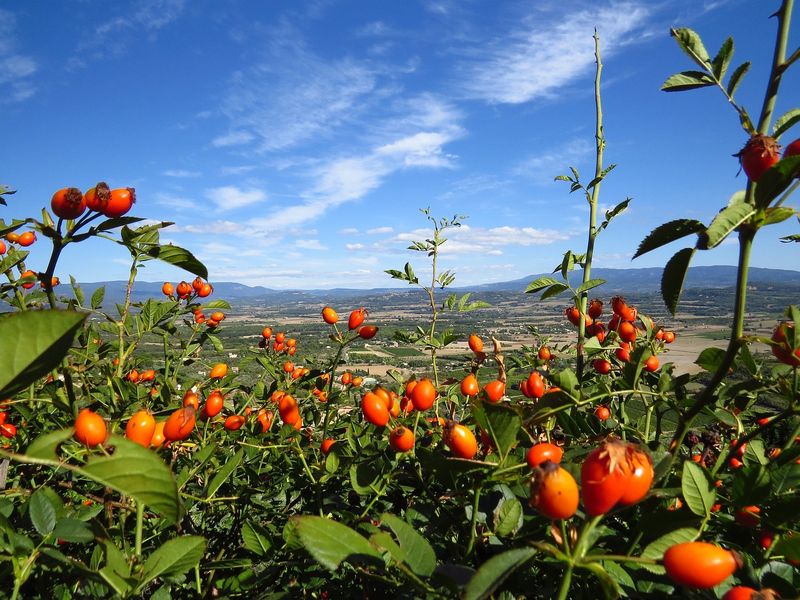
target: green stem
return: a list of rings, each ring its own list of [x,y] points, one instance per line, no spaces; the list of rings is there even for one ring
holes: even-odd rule
[[[596,70],[594,86],[596,115],[596,129],[595,133],[596,147],[595,184],[588,199],[590,211],[586,252],[583,271],[583,285],[590,281],[594,249],[597,232],[596,225],[598,204],[603,166],[603,158],[605,143],[603,128],[603,119],[600,84],[601,80],[602,66],[599,37],[596,30],[594,34],[596,66]],[[585,339],[585,331],[586,325],[584,315],[586,314],[589,292],[586,290],[581,293],[579,302],[581,314],[578,335],[577,360],[577,371],[578,381],[582,380],[585,360],[583,347]]]
[[[557,597],[557,600],[567,600],[572,578],[574,567],[572,563],[568,563],[567,567],[564,573]]]
[[[479,503],[482,489],[479,483],[474,490],[474,496],[472,510],[470,532],[470,538],[466,550],[466,556],[471,555],[473,550],[477,534],[477,524]]]
[[[775,14],[778,20],[778,32],[775,45],[770,79],[765,94],[758,126],[759,133],[767,134],[774,110],[783,73],[786,69],[786,54],[794,0],[784,0],[781,6]]]
[[[144,512],[145,506],[143,502],[137,500],[136,509],[136,519],[135,542],[135,554],[137,557],[141,557],[142,547],[143,523]]]

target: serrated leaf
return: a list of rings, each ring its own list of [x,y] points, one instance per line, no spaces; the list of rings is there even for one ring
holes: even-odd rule
[[[786,190],[789,186],[800,174],[800,156],[797,155],[784,158],[767,170],[759,180],[755,190],[755,205],[759,208],[767,208],[771,203],[775,199]]]
[[[56,509],[44,492],[40,489],[33,493],[30,498],[28,504],[28,511],[31,522],[36,530],[40,535],[45,536],[52,532],[56,524]]]
[[[241,534],[245,548],[259,556],[265,556],[271,547],[271,544],[268,532],[264,528],[257,524],[250,522],[245,522],[241,530]]]
[[[180,502],[176,483],[171,471],[159,456],[150,450],[117,435],[111,435],[107,444],[114,447],[114,453],[107,456],[93,455],[84,467],[74,469],[78,473],[84,475],[125,495],[130,496],[162,515],[170,523],[176,522],[180,514]]]
[[[634,259],[646,253],[691,234],[698,234],[705,230],[705,226],[702,222],[691,219],[678,219],[662,224],[648,234],[640,244],[636,252],[633,257]]]
[[[160,545],[146,560],[143,567],[142,582],[146,583],[158,577],[166,577],[180,575],[197,566],[205,553],[206,539],[200,536],[184,536],[174,538]]]
[[[681,528],[672,531],[652,542],[644,549],[641,556],[648,559],[661,560],[665,551],[670,547],[676,544],[695,540],[699,535],[699,531],[693,528]],[[666,573],[663,566],[642,564],[644,568],[653,573],[662,574]]]
[[[707,236],[705,242],[705,248],[709,249],[715,247],[720,243],[741,224],[751,217],[755,213],[755,209],[751,205],[744,203],[738,203],[729,205],[718,213],[709,226],[706,231]]]
[[[606,280],[598,278],[594,278],[587,281],[577,288],[576,295],[580,295],[581,294],[597,287],[607,282]]]
[[[794,216],[795,210],[789,207],[783,206],[769,207],[766,210],[765,218],[762,225],[770,225],[783,222]]]
[[[105,294],[105,286],[101,286],[95,290],[91,297],[90,304],[92,309],[98,309],[102,304]]]
[[[750,61],[746,61],[737,67],[732,74],[729,80],[726,90],[729,96],[733,97],[737,88],[741,81],[743,76],[747,73],[751,65]]]
[[[499,504],[493,515],[494,530],[496,535],[503,537],[510,535],[516,531],[520,526],[523,509],[522,505],[516,497],[504,498]]]
[[[191,273],[206,279],[208,278],[208,272],[206,267],[189,251],[180,247],[169,244],[151,247],[146,253],[152,257],[163,261],[183,269]]]
[[[662,85],[660,89],[666,92],[674,92],[690,90],[715,85],[713,79],[704,73],[696,71],[686,71],[670,76]]]
[[[712,70],[716,78],[721,81],[724,77],[726,73],[731,60],[733,56],[734,46],[734,42],[732,37],[728,37],[723,43],[714,59],[712,61]]]
[[[562,285],[559,281],[554,278],[547,276],[543,276],[536,279],[527,286],[525,293],[535,293],[553,285]]]
[[[565,284],[560,283],[556,283],[545,290],[542,294],[541,299],[545,300],[551,297],[557,296],[565,291],[569,290],[569,286]]]
[[[778,138],[795,124],[800,122],[800,109],[794,108],[781,115],[775,122],[773,130],[773,137]]]
[[[499,586],[515,571],[531,560],[536,553],[534,548],[524,547],[506,551],[494,556],[482,564],[470,580],[463,595],[463,600],[483,600],[490,597]]]
[[[66,517],[58,520],[53,532],[54,537],[69,543],[86,543],[93,542],[95,538],[94,534],[87,523],[75,518]]]
[[[296,516],[291,518],[300,541],[313,558],[324,567],[332,571],[336,570],[343,561],[349,561],[366,559],[380,561],[380,555],[366,539],[354,530],[338,522],[318,516]]]
[[[702,351],[695,362],[699,366],[704,370],[708,372],[715,372],[721,363],[726,353],[722,348],[710,347]]]
[[[702,517],[706,517],[709,515],[716,496],[716,490],[713,483],[706,470],[696,463],[689,461],[684,461],[681,482],[682,494],[686,502],[687,507],[695,514]]]
[[[381,521],[392,530],[405,557],[404,561],[415,574],[424,577],[431,576],[436,566],[436,556],[434,550],[426,540],[410,525],[396,516],[385,512],[381,517]]]
[[[73,436],[73,429],[65,429],[43,434],[35,439],[28,447],[25,452],[25,456],[35,459],[56,460],[56,455],[57,447],[62,443]]]
[[[240,449],[237,453],[224,464],[211,481],[206,492],[206,498],[209,500],[232,474],[242,461],[244,454],[244,449]]]
[[[710,58],[699,35],[694,31],[688,28],[672,28],[670,33],[676,40],[681,49],[699,66],[704,69],[708,68],[710,64]]]
[[[695,248],[685,248],[676,253],[668,262],[665,266],[662,276],[661,285],[661,294],[665,305],[672,315],[676,315],[675,314],[680,298],[691,259],[695,251]]]
[[[56,367],[67,353],[71,345],[74,336],[85,320],[86,315],[71,311],[48,310],[18,312],[0,316],[0,338],[3,348],[0,354],[0,398],[11,397]]]

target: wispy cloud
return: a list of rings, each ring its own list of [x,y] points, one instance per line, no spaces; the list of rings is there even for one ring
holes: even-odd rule
[[[441,253],[452,255],[475,254],[501,255],[505,247],[519,247],[542,246],[569,239],[574,235],[568,231],[527,227],[504,226],[489,228],[471,227],[463,224],[461,227],[448,230],[447,241],[441,248]],[[407,242],[424,238],[430,236],[430,230],[423,229],[398,234],[390,243]]]
[[[251,132],[240,130],[238,131],[231,131],[214,138],[211,143],[213,147],[226,147],[247,144],[256,138]]]
[[[199,177],[203,174],[198,171],[185,170],[181,169],[169,169],[164,171],[163,170],[163,175],[168,177],[181,178],[195,178]]]
[[[367,230],[366,234],[373,235],[383,235],[392,233],[395,230],[389,226],[381,226],[383,227],[378,227]]]
[[[318,239],[299,239],[294,242],[294,244],[296,247],[309,250],[327,250],[327,247],[322,244]]]
[[[271,151],[289,148],[312,139],[317,140],[326,133],[352,119],[364,110],[377,86],[376,73],[366,64],[347,57],[329,60],[322,59],[310,50],[291,26],[285,24],[268,32],[265,37],[269,40],[262,59],[256,64],[234,74],[230,86],[231,92],[223,102],[222,111],[231,121],[236,131],[249,132],[259,151]]]
[[[596,27],[599,33],[604,55],[608,57],[635,38],[634,32],[644,24],[649,12],[647,5],[640,1],[618,1],[571,11],[567,18],[563,14],[547,15],[542,9],[528,16],[519,27],[481,47],[481,51],[462,67],[465,74],[462,84],[466,96],[497,104],[507,103],[516,104],[553,96],[556,91],[588,72],[594,63],[594,47],[591,33]]]
[[[179,210],[194,210],[198,208],[198,204],[194,201],[192,199],[172,194],[164,193],[156,193],[153,198],[157,204],[170,207]]]
[[[38,68],[36,61],[28,55],[18,53],[16,48],[18,44],[16,33],[17,26],[16,17],[11,11],[0,9],[0,84],[5,88],[0,103],[21,102],[35,95],[36,87],[32,79]]]
[[[130,43],[153,35],[179,18],[184,10],[185,0],[139,0],[132,5],[130,12],[116,16],[99,24],[79,43],[75,53],[68,61],[68,69],[85,68],[88,63],[87,59],[101,59],[110,56],[119,56],[128,51]],[[107,43],[113,37],[113,43]]]
[[[535,183],[543,185],[552,183],[555,176],[568,172],[570,166],[580,167],[594,152],[594,146],[587,138],[577,138],[549,149],[544,152],[526,158],[512,168],[513,174],[532,179]]]
[[[221,186],[223,187],[211,188],[205,193],[206,197],[217,205],[221,210],[232,210],[262,202],[267,199],[267,195],[263,190],[257,189],[244,189],[234,186]]]

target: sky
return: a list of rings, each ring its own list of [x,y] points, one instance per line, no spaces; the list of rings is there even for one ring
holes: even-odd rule
[[[18,190],[0,214],[4,220],[40,215],[55,190],[72,185],[85,191],[99,181],[136,190],[135,216],[174,223],[160,237],[190,250],[209,267],[209,279],[278,288],[370,288],[397,285],[383,272],[410,263],[422,278],[429,272],[427,256],[406,250],[412,241],[432,235],[422,207],[437,217],[465,216],[461,227],[448,230],[439,265],[455,272],[458,287],[504,281],[553,270],[567,249],[584,252],[588,205],[554,177],[576,167],[586,183],[594,174],[594,27],[601,39],[605,163],[618,165],[601,187],[600,206],[605,210],[630,197],[630,207],[597,239],[595,267],[630,268],[662,266],[683,245],[676,243],[632,261],[636,247],[647,233],[665,221],[686,217],[708,222],[746,182],[733,156],[747,140],[735,113],[717,89],[668,94],[658,89],[671,73],[695,68],[670,37],[670,26],[698,30],[712,56],[729,34],[736,40],[734,63],[753,61],[736,99],[758,118],[773,48],[778,0],[411,0],[376,2],[369,0],[250,0],[6,1],[0,2],[0,182]],[[71,273],[81,282],[126,279],[130,261],[126,249],[104,239],[68,246],[56,272],[65,281]],[[752,258],[754,266],[798,269],[800,249],[778,241],[798,228],[794,220],[759,233]],[[736,264],[737,244],[731,239],[715,250],[696,254],[693,265]],[[783,114],[800,96],[798,65],[786,74],[775,114]],[[138,273],[144,281],[180,280],[190,275],[154,260]],[[27,267],[44,270],[50,249],[44,239],[33,246]],[[796,18],[789,49],[798,46],[800,19]],[[799,125],[784,140],[799,137]]]

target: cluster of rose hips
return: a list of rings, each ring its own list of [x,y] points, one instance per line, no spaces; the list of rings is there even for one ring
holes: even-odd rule
[[[349,316],[348,321],[348,329],[351,331],[356,330],[360,338],[367,340],[372,338],[378,333],[378,327],[373,325],[363,325],[365,319],[369,312],[366,308],[361,307],[352,311]],[[335,309],[329,306],[325,306],[321,312],[323,320],[326,324],[336,326],[339,320],[339,316]]]
[[[17,427],[13,424],[7,422],[7,414],[4,410],[0,412],[0,433],[4,438],[11,439],[16,435],[17,431]]]
[[[285,332],[277,332],[274,336],[271,347],[271,350],[276,353],[283,352],[291,356],[296,353],[297,341],[295,338],[287,338]],[[267,326],[262,331],[262,336],[258,343],[259,348],[270,350],[270,340],[273,336],[273,332],[271,327]]]
[[[100,182],[94,187],[84,193],[73,187],[63,188],[55,192],[51,200],[51,208],[54,214],[62,219],[73,220],[79,218],[87,209],[101,214],[109,218],[117,218],[126,214],[137,200],[134,188],[124,188],[112,189],[104,182]]]
[[[193,280],[191,284],[185,281],[181,281],[176,286],[169,282],[165,282],[162,286],[162,293],[169,298],[189,301],[195,297],[205,298],[213,293],[213,286],[209,283],[198,276]]]

